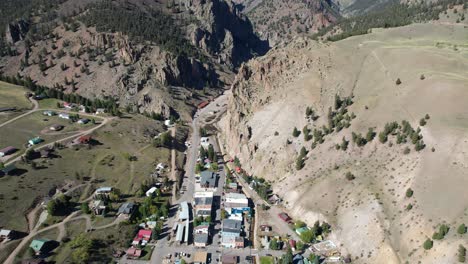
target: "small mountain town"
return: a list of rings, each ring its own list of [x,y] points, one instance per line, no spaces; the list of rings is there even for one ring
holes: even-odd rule
[[[465,264],[468,242],[468,108],[468,0],[0,0],[0,264],[343,264]]]

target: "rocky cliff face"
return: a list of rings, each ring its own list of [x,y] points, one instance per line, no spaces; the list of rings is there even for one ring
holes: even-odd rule
[[[186,118],[200,99],[192,92],[206,88],[222,88],[232,80],[233,73],[240,64],[253,56],[265,53],[268,45],[256,36],[248,19],[238,12],[232,3],[221,0],[191,0],[181,1],[171,9],[166,10],[168,4],[162,2],[144,1],[116,1],[112,4],[137,12],[141,10],[150,13],[154,11],[161,12],[175,23],[180,26],[183,37],[187,38],[200,55],[192,57],[182,54],[176,54],[163,47],[140,38],[131,38],[123,33],[97,32],[95,28],[86,28],[82,22],[77,32],[70,30],[70,22],[64,23],[57,21],[48,25],[54,30],[40,36],[34,36],[34,46],[24,48],[22,42],[27,36],[29,25],[24,20],[9,25],[6,38],[15,46],[20,55],[0,59],[0,64],[6,66],[3,71],[7,74],[16,75],[17,72],[30,76],[41,84],[49,86],[64,85],[64,89],[70,92],[76,92],[86,96],[97,97],[111,96],[119,100],[123,106],[130,105],[141,111],[153,111],[160,112],[168,116],[171,111],[183,111]],[[87,8],[86,2],[74,3],[66,0],[63,5],[74,14],[78,14]],[[65,14],[60,6],[62,15],[70,17],[71,21],[80,21],[69,12]],[[39,62],[41,58],[48,68],[44,72],[40,71]],[[42,25],[35,21],[32,26],[37,28]],[[74,89],[65,79],[74,81]],[[207,89],[208,94],[213,91]],[[52,25],[58,25],[55,29]]]
[[[29,30],[29,23],[23,20],[18,20],[18,21],[8,24],[5,35],[5,37],[8,43],[13,44],[21,40],[24,40],[26,35]]]
[[[261,0],[235,0],[235,2],[243,8],[243,12],[247,15],[254,25],[255,29],[262,38],[268,40],[271,46],[273,46],[282,41],[287,41],[296,36],[304,34],[311,34],[315,32],[320,28],[328,26],[339,18],[338,7],[334,2],[326,0],[275,0],[271,1]]]
[[[285,199],[283,206],[293,216],[311,225],[317,220],[324,220],[333,225],[333,231],[329,238],[339,246],[343,255],[350,253],[354,263],[402,263],[406,262],[449,263],[456,262],[456,249],[463,239],[452,232],[430,251],[423,250],[422,244],[434,231],[440,223],[447,222],[451,229],[468,220],[464,212],[468,204],[462,188],[457,187],[459,183],[468,184],[461,168],[466,155],[453,149],[462,148],[456,142],[465,142],[463,138],[467,131],[456,125],[455,117],[464,112],[464,102],[468,96],[461,88],[467,85],[466,79],[444,76],[444,71],[462,77],[467,69],[459,69],[460,54],[446,49],[433,48],[441,38],[454,44],[462,43],[467,30],[462,25],[456,26],[427,24],[378,31],[368,35],[356,37],[333,43],[319,43],[306,39],[298,38],[285,47],[274,48],[264,57],[255,59],[241,67],[232,86],[232,94],[229,100],[227,113],[219,125],[226,148],[230,155],[239,157],[243,167],[248,173],[271,181],[275,192]],[[411,142],[401,143],[392,135],[384,145],[377,137],[361,147],[353,142],[354,134],[366,135],[370,127],[378,134],[388,122],[407,120],[416,130],[419,126],[426,148],[417,152]],[[336,129],[317,142],[319,135],[316,131],[328,125],[327,117],[329,107],[333,108],[335,94],[343,97],[352,96],[353,104],[346,109],[355,116],[348,128]],[[296,161],[303,146],[307,152],[302,169],[297,169]],[[306,117],[306,107],[312,107],[318,118],[314,119]],[[426,126],[420,126],[420,120],[427,113],[431,116]],[[304,137],[304,127],[311,130],[312,140]],[[301,133],[297,138],[291,134],[295,126]],[[415,192],[409,199],[405,193],[409,187]],[[353,181],[344,176],[349,172],[356,176]],[[399,85],[394,84],[397,77],[405,81]],[[442,52],[445,59],[441,61],[438,52]],[[417,61],[423,55],[425,62]],[[343,151],[343,141],[348,142]]]

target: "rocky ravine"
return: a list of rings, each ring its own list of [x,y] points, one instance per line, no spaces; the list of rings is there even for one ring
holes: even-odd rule
[[[466,48],[458,48],[467,32],[464,25],[449,26],[425,24],[378,31],[374,33],[327,44],[299,38],[284,48],[275,48],[263,57],[252,61],[241,67],[233,85],[227,113],[219,125],[227,148],[232,156],[238,156],[247,172],[272,181],[274,191],[284,198],[286,208],[294,217],[306,221],[310,226],[318,219],[331,223],[334,229],[330,238],[342,247],[342,254],[350,253],[356,263],[400,263],[420,261],[424,263],[455,263],[458,245],[467,239],[456,234],[457,225],[467,221],[468,196],[464,189],[468,181],[464,175],[468,164],[468,155],[463,149],[468,146],[466,125],[467,119],[464,103],[468,98],[466,74],[468,63],[459,52],[466,52]],[[361,148],[352,142],[351,132],[366,134],[369,127],[380,133],[387,122],[407,120],[416,129],[427,112],[430,116],[427,125],[420,127],[426,147],[417,153],[411,143],[397,144],[394,136],[390,136],[387,143],[380,143],[378,137]],[[326,136],[324,143],[311,148],[313,140],[306,141],[302,134],[296,138],[292,136],[293,127],[301,130],[305,126],[312,130],[327,124],[327,110],[333,103],[335,94],[345,97],[352,95],[354,103],[347,109],[356,115],[350,127]],[[423,242],[445,221],[452,229],[442,241],[434,241],[434,248],[426,252],[422,247]],[[302,146],[309,150],[302,170],[296,171],[295,161]],[[306,107],[313,107],[319,118],[314,122],[304,116]],[[342,143],[343,136],[349,143],[347,151],[337,150],[334,145]],[[355,180],[347,180],[345,175],[348,171],[355,175]],[[414,191],[413,197],[405,197],[408,187]],[[397,77],[403,81],[399,86],[395,84]],[[405,147],[410,149],[410,154],[404,154]]]

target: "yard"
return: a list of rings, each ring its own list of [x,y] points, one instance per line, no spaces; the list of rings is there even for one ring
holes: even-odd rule
[[[94,125],[90,123],[83,125],[76,123],[72,123],[68,120],[60,118],[57,116],[44,116],[42,111],[38,111],[15,121],[5,126],[0,129],[0,147],[12,146],[21,149],[25,149],[25,145],[27,145],[29,139],[36,137],[44,139],[44,144],[72,135],[77,132],[87,130],[93,127]],[[61,131],[51,131],[50,126],[55,124],[65,126]]]
[[[89,184],[89,187],[83,188],[81,197],[86,199],[97,187],[106,186],[112,186],[121,190],[123,194],[133,194],[140,188],[140,184],[145,180],[149,179],[149,174],[154,171],[155,165],[161,162],[169,165],[170,151],[165,148],[155,148],[151,145],[152,135],[164,130],[160,123],[138,116],[113,121],[97,131],[92,136],[98,143],[91,147],[67,148],[56,151],[56,157],[49,159],[36,159],[37,168],[33,169],[30,165],[20,162],[16,164],[19,169],[19,175],[0,178],[0,226],[21,231],[27,231],[27,224],[24,214],[33,205],[35,200],[39,201],[57,186],[61,186],[66,182],[74,182],[74,184]],[[135,161],[130,161],[129,156],[137,157]]]

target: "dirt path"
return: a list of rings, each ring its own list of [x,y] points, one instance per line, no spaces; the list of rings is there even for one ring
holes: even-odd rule
[[[76,211],[71,214],[65,218],[62,222],[51,225],[40,230],[37,230],[37,228],[33,229],[28,236],[24,237],[20,243],[10,254],[4,263],[5,264],[13,264],[15,259],[17,255],[26,244],[34,237],[39,234],[48,230],[62,226],[63,226],[79,213],[80,213],[80,211]]]
[[[24,117],[37,111],[39,107],[39,105],[37,101],[30,97],[28,98],[33,104],[33,109],[32,109],[27,112],[9,120],[1,124],[0,123],[0,128],[19,119]]]

